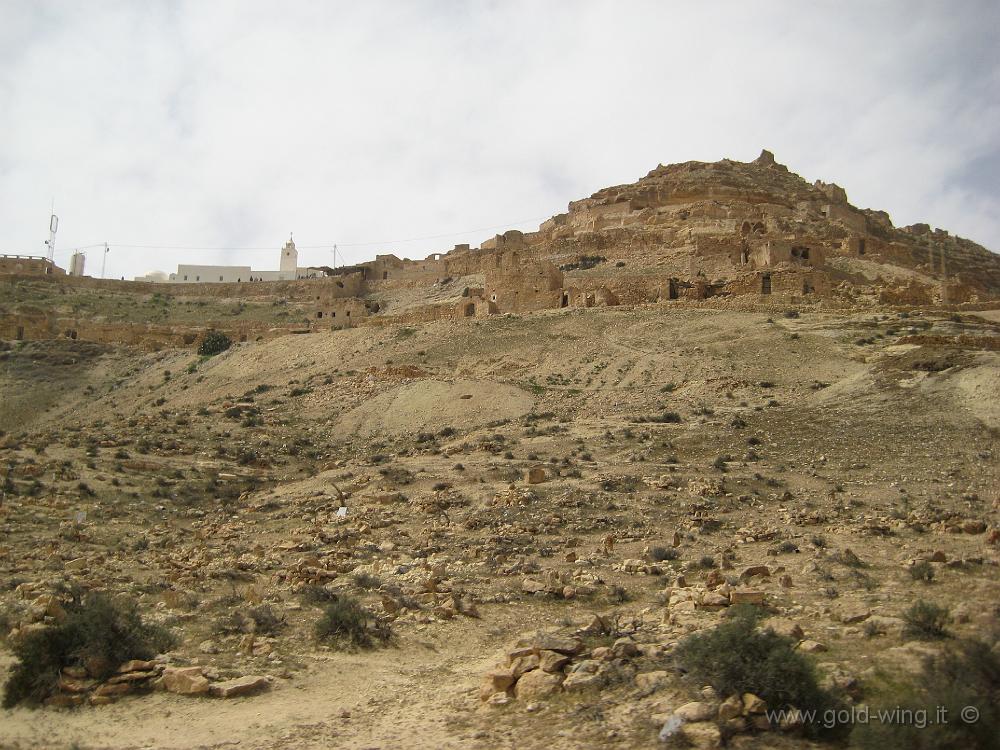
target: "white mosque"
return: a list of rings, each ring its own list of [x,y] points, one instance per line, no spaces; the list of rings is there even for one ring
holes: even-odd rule
[[[226,283],[256,280],[268,281],[289,280],[318,277],[324,275],[323,269],[308,267],[298,267],[298,252],[291,236],[281,250],[279,271],[264,271],[252,270],[250,266],[184,265],[178,265],[176,273],[167,274],[158,271],[150,272],[143,276],[134,277],[136,281],[163,283]]]

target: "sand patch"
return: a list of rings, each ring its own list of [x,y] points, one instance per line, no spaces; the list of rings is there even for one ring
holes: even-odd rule
[[[432,380],[421,380],[405,384],[378,396],[345,414],[338,422],[336,428],[338,432],[356,433],[365,436],[377,434],[411,434],[422,431],[435,432],[446,426],[463,429],[480,426],[499,420],[517,418],[529,412],[534,404],[534,398],[523,390],[512,386],[477,380],[458,380],[451,382]]]

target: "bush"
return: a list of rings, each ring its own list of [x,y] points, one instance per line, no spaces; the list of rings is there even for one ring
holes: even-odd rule
[[[676,412],[665,411],[660,414],[656,414],[647,416],[641,416],[631,420],[636,423],[658,423],[662,424],[679,423],[682,421],[681,415]]]
[[[18,661],[13,667],[3,697],[3,706],[9,708],[22,702],[38,704],[53,691],[63,667],[83,666],[95,679],[107,679],[123,663],[132,659],[149,659],[173,646],[175,640],[165,629],[143,623],[135,603],[113,600],[101,594],[92,594],[82,603],[75,602],[66,606],[67,614],[65,622],[32,633],[14,647],[13,652]]]
[[[679,553],[677,549],[671,547],[655,546],[650,548],[649,555],[652,560],[658,562],[674,560],[678,559]]]
[[[949,634],[945,626],[949,619],[949,609],[918,599],[903,615],[904,625],[903,636],[923,640],[934,640],[946,638]]]
[[[305,603],[313,605],[324,605],[338,600],[338,594],[323,586],[316,584],[309,584],[300,591],[300,596]]]
[[[934,579],[935,575],[934,569],[930,562],[924,560],[913,565],[909,570],[911,577],[916,581],[922,581],[929,583]]]
[[[925,662],[922,674],[911,684],[883,683],[877,690],[870,709],[871,722],[856,725],[851,735],[851,745],[865,750],[930,750],[938,748],[962,748],[966,750],[997,749],[1000,735],[1000,657],[985,643],[973,640],[961,642]],[[898,723],[877,721],[880,711],[882,716],[895,717]],[[969,721],[970,708],[975,710],[976,721]]]
[[[254,622],[254,632],[258,634],[271,635],[275,635],[283,629],[286,625],[285,617],[275,612],[270,605],[264,604],[257,607],[251,608],[248,612],[249,618]]]
[[[373,648],[377,641],[387,642],[392,635],[387,625],[380,625],[371,614],[354,599],[346,596],[338,596],[337,600],[325,606],[321,617],[315,627],[315,636],[322,641],[332,641],[337,644],[344,644],[359,648]]]
[[[712,629],[691,635],[680,642],[674,652],[676,663],[700,686],[710,684],[721,697],[749,692],[762,698],[771,710],[787,709],[790,705],[802,711],[816,711],[819,715],[837,705],[836,699],[819,686],[813,662],[804,654],[795,650],[795,642],[770,630],[758,630],[757,625],[762,613],[757,607],[742,605],[731,608],[727,621]],[[825,728],[817,724],[805,726],[807,731],[816,732]]]
[[[380,588],[382,585],[382,581],[376,576],[366,572],[360,572],[353,574],[352,579],[353,583],[359,588],[365,590],[372,590]]]
[[[199,347],[198,354],[202,356],[214,356],[226,350],[231,347],[232,343],[231,339],[226,335],[219,331],[211,331],[206,334]]]

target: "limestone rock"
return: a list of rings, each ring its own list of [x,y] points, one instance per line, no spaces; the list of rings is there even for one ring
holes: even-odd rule
[[[561,672],[564,667],[571,662],[570,656],[549,650],[542,650],[539,656],[539,665],[542,670],[550,673]]]
[[[207,693],[210,687],[210,681],[204,677],[201,667],[172,668],[165,669],[163,675],[163,686],[169,692],[184,695],[195,695]]]
[[[718,720],[724,722],[742,715],[743,711],[743,702],[740,696],[734,694],[721,703],[718,712]]]
[[[694,748],[709,750],[722,747],[722,740],[721,733],[717,725],[711,721],[700,721],[683,724],[680,731],[685,740]]]
[[[652,692],[657,690],[664,686],[669,680],[669,675],[667,671],[663,670],[656,670],[658,671],[647,672],[636,674],[634,680],[637,688],[645,692]]]
[[[604,683],[604,678],[601,674],[581,672],[575,672],[568,675],[562,683],[563,690],[567,692],[578,692],[589,689],[600,688]]]
[[[826,651],[829,649],[823,644],[816,641],[807,639],[802,641],[798,646],[798,649],[807,653],[817,653]]]
[[[765,595],[763,591],[747,589],[735,589],[730,592],[729,598],[732,605],[744,604],[759,605],[763,605],[765,600]]]
[[[270,688],[270,681],[264,676],[245,676],[236,679],[210,684],[209,693],[214,697],[225,698],[231,698],[251,695]]]
[[[518,700],[524,701],[547,697],[562,690],[563,675],[550,673],[540,670],[534,670],[523,675],[517,682],[514,689],[515,695]]]
[[[714,718],[716,714],[716,709],[712,704],[700,701],[696,701],[683,704],[674,711],[674,714],[686,722],[705,722]]]
[[[742,700],[744,713],[749,714],[764,714],[767,710],[767,705],[765,701],[753,693],[743,693]]]

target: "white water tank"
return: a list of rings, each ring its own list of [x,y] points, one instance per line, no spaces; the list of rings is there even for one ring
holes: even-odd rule
[[[69,275],[74,276],[84,276],[85,256],[82,252],[75,252],[71,258],[69,271]]]

